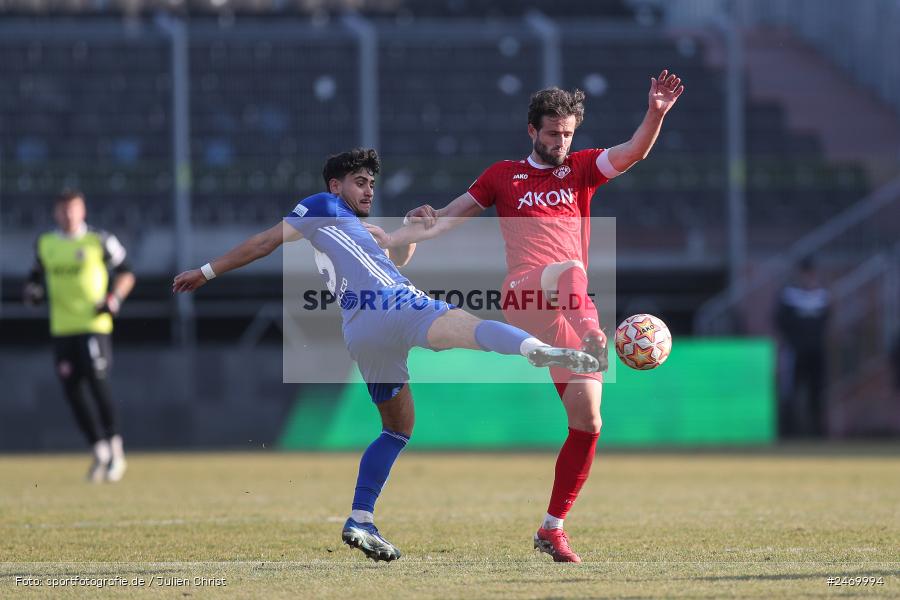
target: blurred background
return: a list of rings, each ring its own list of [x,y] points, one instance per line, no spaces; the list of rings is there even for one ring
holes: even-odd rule
[[[491,162],[527,156],[526,113],[530,93],[552,84],[586,91],[586,118],[575,138],[575,149],[610,146],[627,140],[645,112],[648,77],[667,67],[681,76],[687,86],[648,159],[597,192],[592,215],[617,218],[616,320],[641,311],[660,315],[675,334],[671,361],[653,373],[620,373],[620,382],[604,390],[604,443],[637,446],[771,444],[781,437],[896,437],[900,429],[900,5],[896,0],[840,1],[608,0],[433,0],[213,0],[207,1],[0,0],[0,450],[63,450],[83,447],[54,372],[45,308],[26,308],[21,297],[39,233],[53,228],[53,199],[65,187],[85,192],[89,224],[115,233],[127,248],[138,282],[116,323],[112,384],[128,445],[141,448],[347,448],[368,444],[372,432],[353,433],[357,419],[378,420],[353,372],[345,385],[282,384],[282,261],[276,254],[184,298],[170,295],[173,274],[203,263],[286,214],[300,198],[320,191],[323,157],[358,145],[378,147],[384,166],[377,203],[378,216],[397,217],[423,202],[441,206],[461,193]],[[549,383],[545,386],[422,386],[414,389],[423,412],[416,440],[424,447],[557,447],[540,423],[565,420]],[[827,290],[827,313],[808,315],[792,299],[816,288]],[[804,429],[809,397],[819,381],[824,431]],[[452,266],[479,272],[478,255],[462,247]],[[441,277],[431,265],[421,276]]]

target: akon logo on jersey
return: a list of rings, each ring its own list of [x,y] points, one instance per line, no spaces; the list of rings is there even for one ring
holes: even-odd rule
[[[518,199],[517,210],[519,210],[524,206],[555,206],[561,204],[575,204],[575,196],[571,187],[566,189],[554,190],[547,192],[536,192],[528,191],[525,195]]]

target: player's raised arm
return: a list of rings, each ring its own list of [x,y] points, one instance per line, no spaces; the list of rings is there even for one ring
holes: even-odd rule
[[[681,80],[676,74],[663,70],[657,78],[651,77],[649,96],[649,107],[643,120],[629,141],[607,149],[606,157],[616,171],[623,172],[648,155],[658,136],[666,113],[671,109],[684,90]]]
[[[172,289],[174,293],[194,291],[213,278],[227,272],[244,266],[256,260],[267,256],[285,242],[299,240],[302,236],[297,230],[286,222],[282,222],[249,238],[223,255],[200,268],[186,271],[176,276],[173,282]]]
[[[388,246],[391,241],[391,236],[383,228],[368,222],[363,222],[364,226],[374,238],[380,247],[384,249],[391,261],[398,267],[402,267],[408,264],[416,248],[416,243]]]
[[[470,218],[479,214],[484,210],[475,200],[470,193],[466,192],[455,199],[442,208],[437,210],[429,205],[424,205],[409,212],[404,220],[405,226],[387,235],[383,240],[378,240],[381,247],[392,248],[434,238],[459,225]]]

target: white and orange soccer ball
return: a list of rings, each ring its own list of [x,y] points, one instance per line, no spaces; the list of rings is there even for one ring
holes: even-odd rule
[[[646,370],[655,369],[668,359],[672,346],[672,337],[667,325],[660,319],[650,314],[638,314],[627,318],[617,327],[615,335],[615,349],[621,361],[628,367],[638,370]]]

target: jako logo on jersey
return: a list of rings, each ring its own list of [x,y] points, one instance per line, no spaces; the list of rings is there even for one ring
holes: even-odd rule
[[[572,204],[576,202],[572,188],[563,189],[546,192],[535,192],[529,191],[522,197],[518,199],[518,203],[517,210],[519,210],[524,206],[555,206],[561,203],[566,204]]]
[[[510,282],[509,287],[512,291],[514,289],[525,281],[525,277],[520,279],[514,280]]]
[[[571,171],[571,167],[564,165],[559,167],[553,171],[553,175],[561,179],[565,178]]]
[[[512,179],[515,180],[527,180],[528,178],[528,174],[524,173],[519,173],[514,175]]]
[[[344,277],[342,277],[342,281],[340,287],[336,290],[331,290],[340,300],[347,290],[348,284],[348,280]]]

